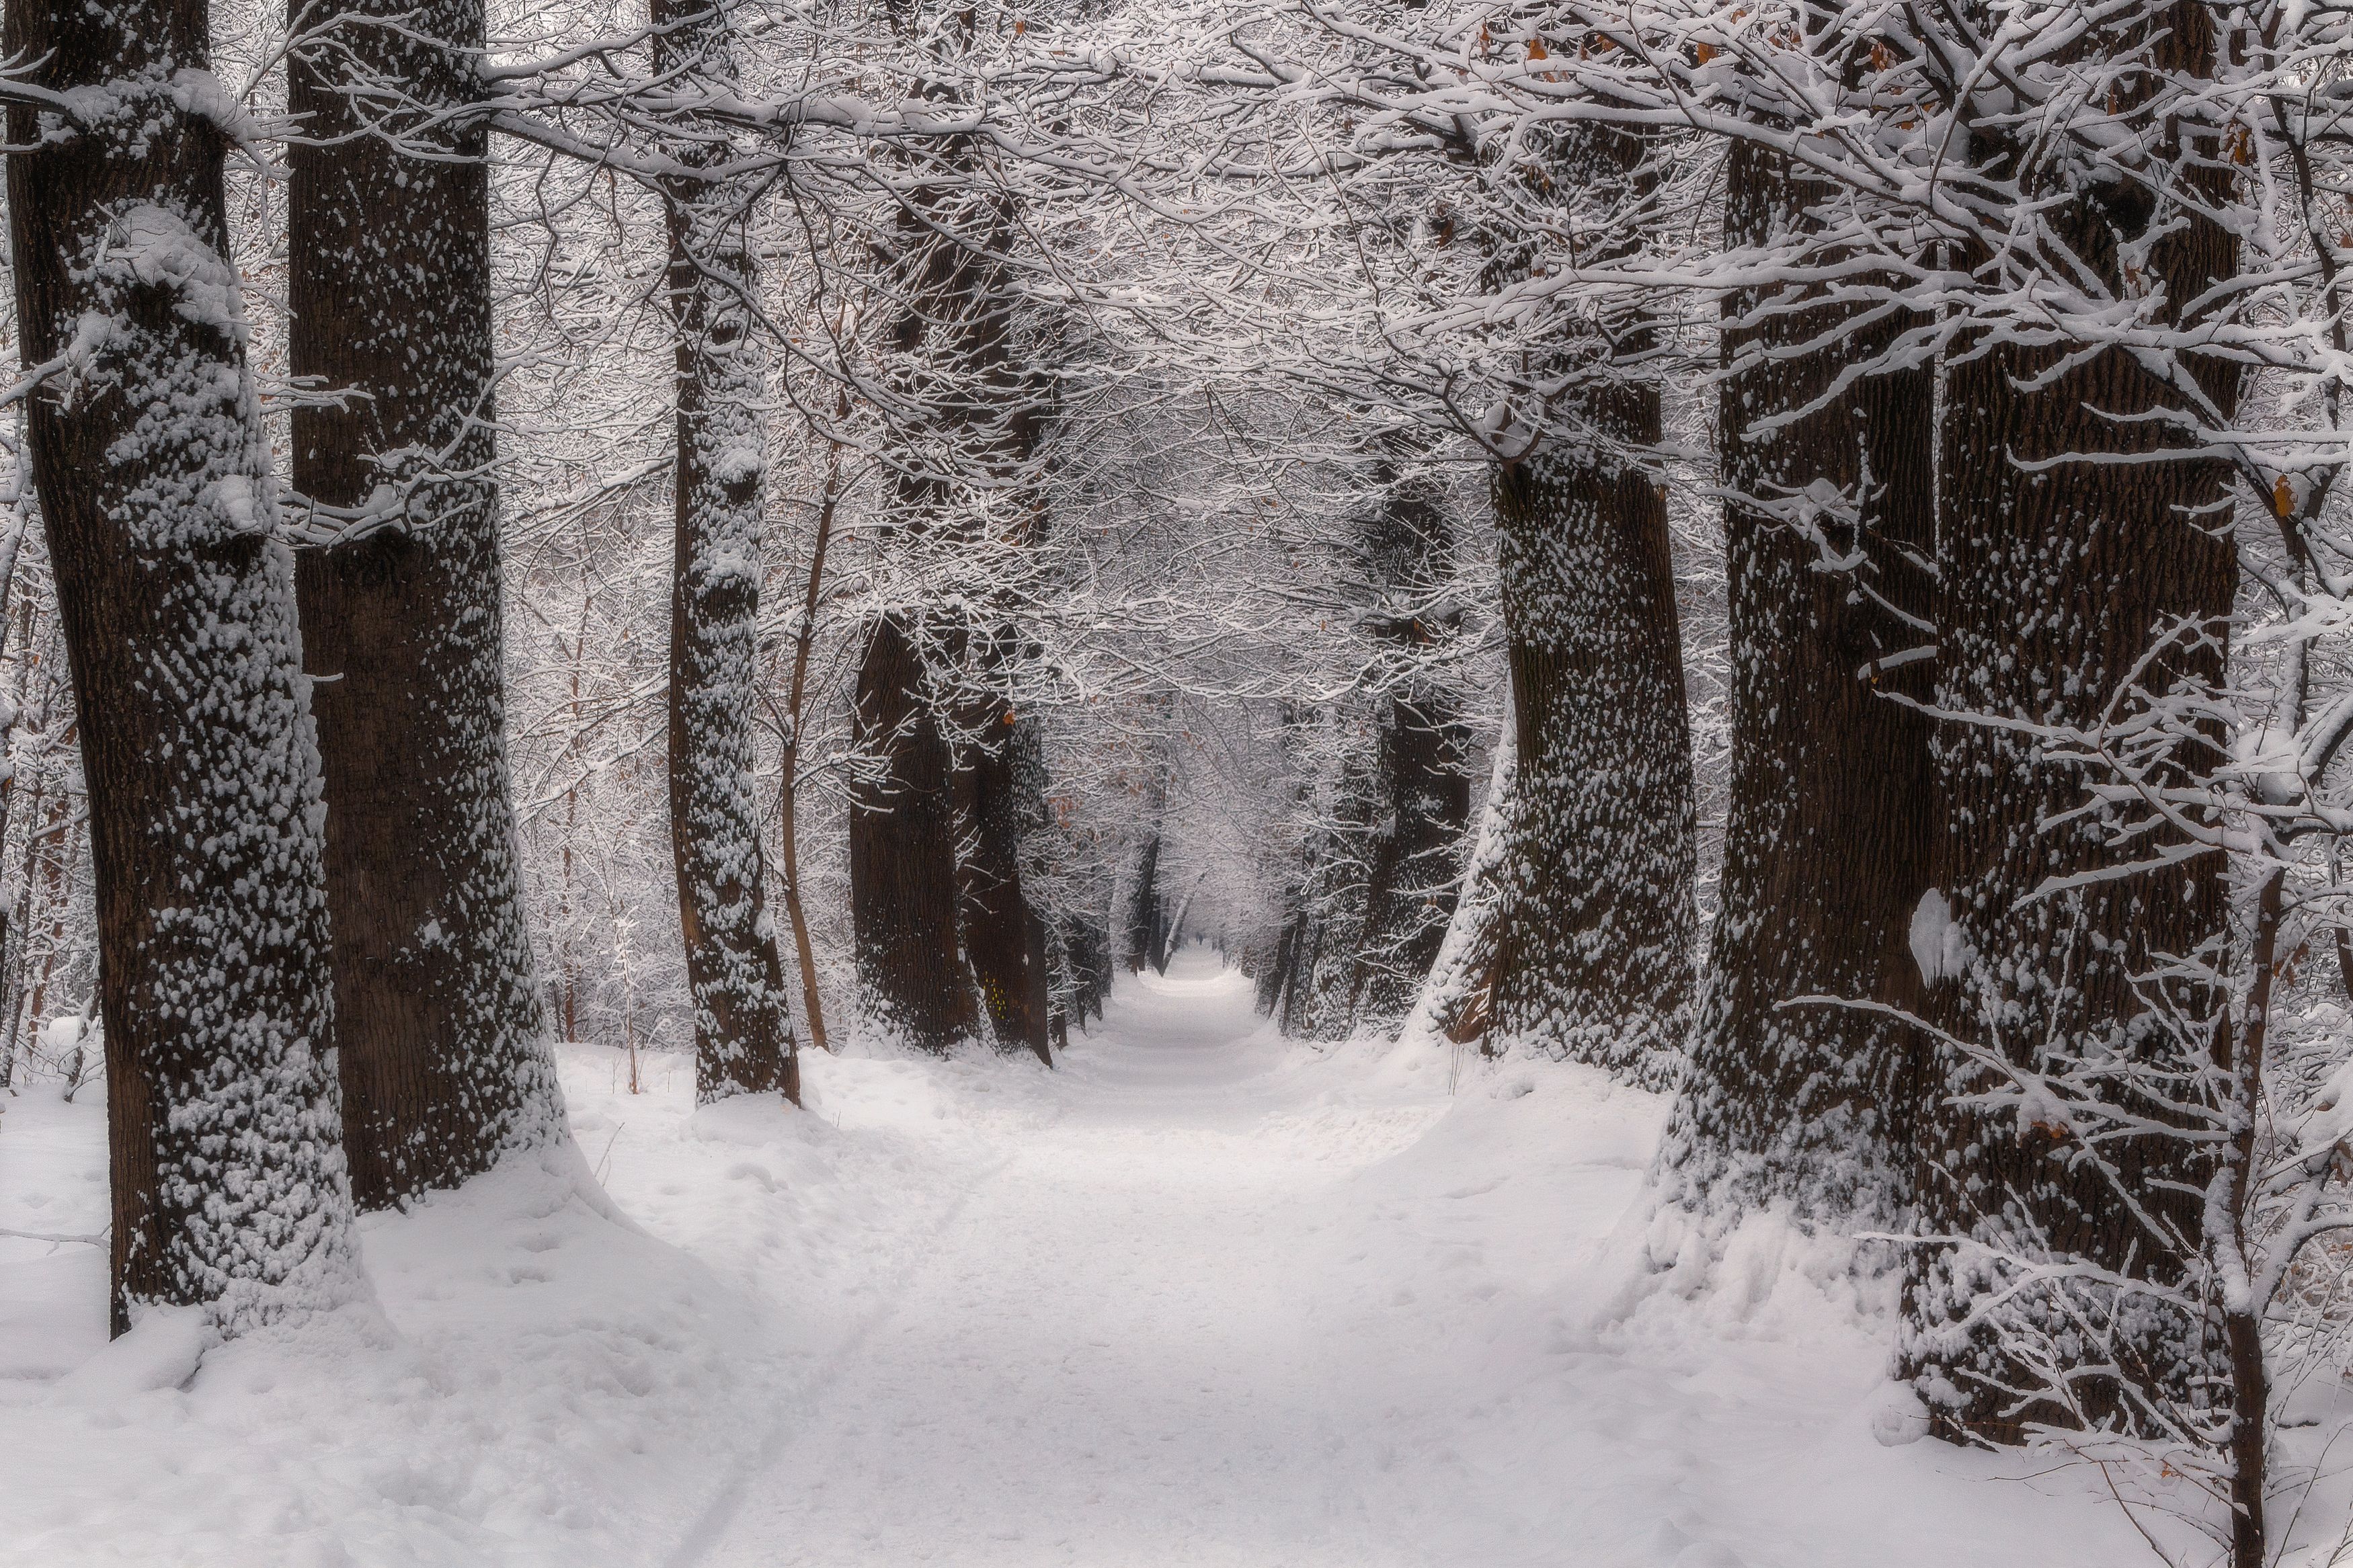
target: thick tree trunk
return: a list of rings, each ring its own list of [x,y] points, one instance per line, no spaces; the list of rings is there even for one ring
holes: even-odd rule
[[[1450,864],[1461,847],[1469,815],[1470,781],[1461,763],[1468,747],[1467,729],[1451,695],[1432,691],[1392,697],[1384,706],[1378,738],[1382,810],[1369,860],[1365,917],[1350,1010],[1352,1020],[1393,1022],[1410,1009],[1444,940],[1458,892]]]
[[[1401,1038],[1443,1038],[1456,1045],[1482,1039],[1487,1032],[1493,984],[1502,957],[1500,915],[1509,837],[1506,826],[1516,781],[1515,725],[1508,716],[1496,744],[1477,837],[1457,879],[1451,916],[1412,1012],[1401,1030]]]
[[[849,862],[854,944],[864,1005],[878,1026],[923,1049],[940,1053],[973,1033],[976,1020],[973,994],[959,942],[955,805],[949,749],[925,689],[921,660],[902,616],[888,614],[875,623],[858,674],[852,742],[874,765],[853,775]]]
[[[1044,980],[1042,942],[1033,962],[1033,927],[1038,923],[1023,896],[1020,851],[1023,838],[1042,814],[1043,763],[1035,724],[1018,721],[1004,703],[990,703],[970,721],[983,735],[993,730],[1001,737],[994,746],[966,745],[955,780],[965,852],[957,868],[960,909],[968,959],[997,1046],[1006,1050],[1029,1049],[1050,1066],[1047,1013],[1041,1000]]]
[[[2174,394],[2120,350],[2057,368],[2072,346],[1998,347],[1949,367],[1943,443],[1936,703],[1946,712],[2093,728],[2159,632],[2181,617],[2219,617],[2232,609],[2238,578],[2222,465],[2157,457],[2174,443],[2164,426],[2130,416],[2176,404]],[[2159,823],[2118,844],[2126,806],[2088,810],[2081,771],[2049,759],[2031,736],[1957,719],[1939,725],[1935,754],[1946,829],[1936,847],[1934,903],[1924,903],[1918,945],[1936,971],[1930,1015],[1954,1035],[2044,1072],[2118,1052],[2160,1068],[2178,1054],[2185,1100],[2204,1092],[2187,1078],[2199,1053],[2174,1044],[2213,1029],[2221,999],[2196,982],[2147,979],[2163,954],[2188,955],[2226,937],[2226,894],[2219,861],[2195,858],[2029,900],[2047,881],[2163,857],[2179,839]],[[1926,1230],[1965,1237],[2011,1260],[2078,1260],[2126,1276],[2170,1279],[2183,1258],[2149,1242],[2115,1189],[2087,1163],[2053,1160],[2052,1137],[2012,1106],[1990,1110],[1952,1102],[1994,1086],[1994,1075],[1946,1050],[1930,1063],[1919,1194]],[[2015,1337],[2068,1343],[2065,1304],[2101,1319],[2116,1306],[2116,1292],[2093,1281],[2029,1285],[1995,1306],[2017,1267],[1978,1250],[1920,1248],[1908,1278],[1903,1360],[1943,1435],[2016,1441],[2027,1422],[2074,1419],[2051,1402],[2023,1403],[2003,1390],[2037,1385],[2037,1375],[2004,1349]],[[2148,1306],[2145,1298],[2118,1321],[2112,1373],[2071,1366],[2083,1414],[2099,1421],[2119,1409],[2120,1379],[2187,1408],[2228,1384],[2224,1352],[2204,1323]],[[2213,1158],[2183,1139],[2157,1134],[2102,1145],[2146,1212],[2195,1237]],[[2145,262],[2176,309],[2234,270],[2234,239],[2194,214],[2169,214]],[[2143,234],[2153,219],[2146,201],[2087,190],[2052,208],[2058,237],[2120,289],[2118,242]],[[2195,72],[2212,66],[2211,14],[2184,2],[2158,18],[2161,64]],[[2140,683],[2158,691],[2177,675],[2219,686],[2224,659],[2211,643],[2194,657],[2160,659]],[[2191,361],[2225,411],[2236,403],[2234,374]],[[1994,175],[2015,176],[2018,152],[1986,135]],[[2159,1124],[2174,1119],[2163,1104],[2137,1106]]]
[[[1060,926],[1060,947],[1070,974],[1069,1008],[1072,1020],[1082,1028],[1088,1016],[1100,1017],[1113,984],[1114,967],[1107,931],[1078,913],[1065,913]]]
[[[1697,842],[1693,765],[1664,485],[1649,463],[1663,439],[1662,397],[1646,362],[1660,347],[1659,328],[1639,300],[1622,300],[1553,322],[1518,423],[1531,437],[1514,460],[1496,462],[1493,476],[1500,594],[1514,724],[1514,790],[1500,827],[1494,968],[1487,992],[1489,1051],[1525,1049],[1588,1063],[1650,1089],[1671,1087],[1684,1058],[1695,979]],[[1642,133],[1572,124],[1543,133],[1544,155],[1504,174],[1530,204],[1557,211],[1574,248],[1556,258],[1545,236],[1505,231],[1490,237],[1490,279],[1628,256],[1640,249],[1651,147]]]
[[[884,617],[860,673],[860,733],[879,749],[896,796],[871,804],[903,821],[870,820],[866,834],[901,838],[886,856],[871,845],[851,856],[854,907],[871,911],[860,939],[861,980],[875,1008],[898,1017],[911,1037],[941,1049],[986,1009],[1000,1043],[1049,1055],[1045,1015],[1029,1005],[1029,910],[1022,896],[1019,854],[1022,829],[1042,813],[1042,766],[1014,769],[1001,754],[1009,707],[991,682],[1014,640],[997,581],[970,582],[948,602],[911,604]],[[911,551],[1004,552],[1008,559],[1036,543],[1043,526],[1032,469],[1050,403],[1050,384],[1038,368],[1043,344],[1017,342],[1016,279],[1004,254],[1018,235],[1008,199],[965,190],[924,189],[902,221],[904,265],[892,369],[910,413],[892,435],[905,448],[895,498],[898,531]],[[971,45],[975,16],[970,11],[936,17],[925,47],[958,55]],[[889,875],[901,891],[925,899],[927,908],[892,917],[880,909],[889,891],[856,886],[861,873]],[[944,923],[927,909],[941,884],[961,889]],[[948,973],[981,994],[950,1005],[938,987]],[[952,100],[945,75],[918,79],[917,93]],[[939,153],[951,167],[965,164],[969,153],[951,146]],[[886,712],[913,717],[894,731],[879,721]],[[862,704],[871,691],[877,721],[868,722]],[[896,16],[902,27],[917,20],[913,7]]]
[[[1379,703],[1370,843],[1366,844],[1364,910],[1349,984],[1346,1023],[1394,1025],[1412,1007],[1444,940],[1456,898],[1455,859],[1469,818],[1470,780],[1463,763],[1471,742],[1454,694],[1426,672],[1415,671]],[[1440,494],[1409,444],[1380,469],[1381,502],[1368,517],[1364,553],[1376,594],[1367,629],[1406,666],[1451,631],[1453,615],[1436,620],[1422,606],[1451,572],[1453,541]]]
[[[1805,1219],[1893,1218],[1909,1192],[1912,1030],[1878,1014],[1817,1005],[1783,1007],[1794,996],[1852,997],[1916,1012],[1924,995],[1907,942],[1912,915],[1927,886],[1936,823],[1928,718],[1894,697],[1926,700],[1935,535],[1933,371],[1905,368],[1861,382],[1799,417],[1788,416],[1830,395],[1838,375],[1886,352],[1896,327],[1857,325],[1853,310],[1826,307],[1789,313],[1786,289],[1750,290],[1728,300],[1720,427],[1730,612],[1732,772],[1718,916],[1712,932],[1710,973],[1688,1070],[1658,1163],[1662,1187],[1687,1206],[1731,1213],[1787,1199]],[[1824,188],[1795,180],[1779,156],[1741,144],[1728,153],[1726,247],[1758,247],[1795,238]]]
[[[1516,729],[1515,796],[1504,829],[1498,964],[1491,989],[1491,1028],[1501,1049],[1517,1046],[1598,1066],[1648,1089],[1671,1087],[1683,1058],[1694,985],[1696,841],[1692,761],[1664,495],[1642,467],[1546,448],[1495,474],[1504,616]],[[1594,398],[1594,416],[1632,447],[1655,445],[1662,437],[1657,393],[1630,386]]]
[[[741,1094],[776,1092],[798,1103],[797,1063],[781,956],[765,905],[765,872],[753,773],[765,431],[760,407],[765,369],[749,321],[754,273],[743,214],[729,211],[730,191],[681,181],[666,194],[669,301],[676,330],[676,531],[669,690],[669,783],[673,854],[695,1030],[697,1100],[702,1104]],[[657,55],[665,72],[694,71],[707,85],[730,89],[735,80],[726,19],[699,0],[651,0],[650,21],[666,31]]]
[[[484,27],[480,0],[432,0],[391,11],[363,0],[299,0],[290,15],[298,30],[335,27],[290,61],[290,102],[310,138],[290,148],[291,370],[347,395],[340,406],[303,405],[292,416],[295,487],[318,502],[384,514],[374,532],[302,557],[298,574],[308,668],[319,678],[316,703],[328,806],[327,862],[347,1135],[355,1195],[363,1207],[383,1207],[486,1170],[505,1152],[565,1136],[522,904],[504,747],[501,568],[494,458],[486,132],[478,127],[416,133],[445,141],[449,157],[412,156],[368,132],[358,104],[381,100],[366,82],[392,83],[428,107],[468,100]]]
[[[227,242],[221,167],[236,102],[209,73],[208,10],[201,0],[177,0],[120,11],[28,3],[7,7],[6,47],[33,84],[76,96],[84,124],[12,106],[8,176],[17,313],[28,368],[60,361],[29,406],[28,430],[77,697],[96,881],[113,1206],[111,1328],[120,1335],[150,1306],[198,1306],[225,1334],[362,1294],[331,1060],[334,1016],[316,742],[301,673],[291,580],[246,350],[247,322]]]
[[[1295,952],[1299,944],[1303,916],[1293,915],[1283,921],[1274,950],[1264,970],[1257,977],[1256,1004],[1259,1013],[1272,1016],[1282,1003],[1292,977]]]
[[[1157,870],[1161,847],[1160,835],[1155,831],[1145,843],[1127,901],[1124,943],[1124,959],[1130,973],[1139,973],[1148,963],[1156,970],[1165,968],[1165,958],[1159,949],[1161,906]]]

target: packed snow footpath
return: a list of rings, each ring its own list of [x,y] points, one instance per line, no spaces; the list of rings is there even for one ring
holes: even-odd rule
[[[0,1563],[14,1564],[575,1565],[1399,1568],[1976,1568],[2017,1562],[2101,1568],[2152,1560],[2093,1474],[1909,1442],[1885,1376],[1885,1307],[1770,1226],[1739,1237],[1704,1289],[1686,1293],[1640,1266],[1638,1195],[1665,1106],[1577,1067],[1483,1067],[1425,1047],[1309,1047],[1264,1032],[1243,982],[1198,948],[1122,988],[1104,1025],[1050,1073],[1026,1060],[814,1058],[807,1115],[744,1103],[694,1112],[689,1063],[657,1058],[637,1095],[617,1052],[567,1047],[562,1060],[579,1155],[524,1164],[363,1227],[378,1305],[210,1350],[166,1321],[107,1347],[98,1248],[0,1237]],[[0,1228],[69,1235],[104,1225],[103,1113],[92,1084],[71,1105],[36,1084],[0,1115]]]

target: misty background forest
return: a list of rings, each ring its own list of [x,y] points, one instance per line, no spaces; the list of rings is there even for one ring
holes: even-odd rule
[[[2326,0],[626,0],[5,1],[0,40],[15,376],[0,427],[0,1561],[47,1563],[1442,1564],[1792,1568],[2027,1561],[2315,1568],[2353,1560],[2353,510],[2337,481],[2353,452],[2353,11]]]

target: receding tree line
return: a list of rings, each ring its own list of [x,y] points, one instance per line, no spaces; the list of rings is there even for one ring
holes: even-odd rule
[[[271,476],[226,212],[225,165],[257,132],[210,70],[212,18],[203,0],[114,14],[13,5],[9,179],[30,462],[52,555],[89,769],[113,1177],[113,1331],[150,1306],[202,1306],[225,1333],[359,1291],[351,1213],[397,1205],[568,1137],[523,912],[506,756],[489,136],[480,0],[402,12],[300,0],[290,8],[289,362],[298,380],[289,489]],[[749,223],[766,184],[734,130],[686,113],[630,167],[660,204],[669,247],[662,297],[674,330],[675,543],[668,701],[671,833],[701,1100],[799,1090],[795,1031],[757,819],[754,749],[768,370]],[[858,669],[851,893],[862,1000],[872,1022],[931,1050],[975,1037],[1040,1057],[1109,990],[1106,923],[1024,897],[1024,843],[1046,811],[1038,719],[1016,710],[1002,675],[1028,652],[1015,606],[974,595],[952,616],[919,601],[874,618]],[[908,539],[1023,552],[1045,528],[1038,453],[1054,404],[1051,322],[1024,318],[1006,272],[1015,218],[1004,197],[973,200],[972,151],[949,137],[901,155],[941,172],[905,200],[889,384],[897,525]],[[737,39],[723,9],[653,0],[644,40],[657,79],[733,101]],[[795,884],[789,889],[799,982],[821,1040],[814,961]],[[819,543],[795,664],[798,714],[824,558]],[[959,29],[893,14],[909,38],[954,57]]]
[[[1938,213],[1931,256],[1849,207],[1893,204],[1868,159],[1837,169],[1820,156],[1837,115],[1764,88],[1731,121],[1693,124],[1720,143],[1716,500],[1726,543],[1732,763],[1717,913],[1699,963],[1698,826],[1665,468],[1666,285],[1644,285],[1674,168],[1662,105],[1732,45],[1694,20],[1666,68],[1596,17],[1570,50],[1524,40],[1531,92],[1574,87],[1593,112],[1530,135],[1515,163],[1465,146],[1408,88],[1350,81],[1335,94],[1426,130],[1412,155],[1456,159],[1484,181],[1484,215],[1433,226],[1478,255],[1479,289],[1524,299],[1558,286],[1549,236],[1574,235],[1583,278],[1545,337],[1517,345],[1495,416],[1458,433],[1480,444],[1501,605],[1509,730],[1467,874],[1472,746],[1459,691],[1428,676],[1457,521],[1429,479],[1432,421],[1374,420],[1353,456],[1370,478],[1341,553],[1366,641],[1402,675],[1360,693],[1355,763],[1320,803],[1281,919],[1244,957],[1265,1008],[1306,1034],[1396,1023],[1418,1000],[1437,1029],[1496,1052],[1533,1049],[1673,1092],[1660,1199],[1692,1216],[1692,1246],[1760,1209],[1830,1231],[1907,1226],[1902,1363],[1944,1436],[2010,1443],[2054,1427],[2217,1452],[2235,1563],[2253,1568],[2274,1538],[2265,1518],[2263,1311],[2249,1235],[2285,857],[2262,864],[2235,921],[2214,784],[2242,553],[2218,520],[2261,476],[2181,432],[2226,427],[2253,374],[2211,344],[2248,241],[2216,216],[2248,154],[2149,85],[2211,85],[2225,48],[2210,16],[2185,5],[2107,15],[2065,51],[2071,68],[2128,63],[2094,117],[2149,145],[2172,175],[2144,171],[2095,202],[2063,188],[2031,127],[1943,77],[1968,40],[1845,37],[1842,15],[1810,13],[1767,45],[1810,48],[1859,84],[1917,58],[1918,101],[1887,111],[1906,129],[1941,91],[1973,205]],[[299,6],[290,100],[291,367],[312,386],[292,418],[291,496],[274,489],[225,217],[223,160],[251,132],[209,71],[202,0],[144,6],[130,19],[56,4],[8,8],[10,198],[32,458],[81,715],[108,1030],[115,1323],[150,1304],[203,1305],[229,1331],[359,1289],[349,1223],[566,1136],[522,913],[504,752],[488,124],[470,112],[480,5],[442,0],[395,25],[370,9]],[[1052,1063],[1052,1041],[1102,1002],[1114,962],[1163,970],[1184,936],[1198,883],[1171,874],[1168,770],[1155,762],[1130,865],[1089,917],[1048,906],[1027,856],[1048,807],[1045,741],[1012,691],[1032,656],[1021,607],[979,570],[888,596],[862,630],[853,702],[849,904],[861,1004],[875,1026],[940,1052],[975,1038]],[[708,126],[682,128],[649,167],[667,221],[665,301],[675,327],[676,570],[672,595],[669,775],[700,1094],[797,1093],[785,969],[754,814],[751,690],[755,665],[766,374],[747,235],[760,182]],[[891,432],[888,510],[896,537],[927,560],[1005,563],[1048,539],[1062,323],[1022,285],[1023,217],[984,143],[945,132],[875,154],[894,160],[899,224],[879,290],[891,369],[870,389]],[[2017,322],[2004,237],[2034,217],[2041,265],[2136,309],[2145,335],[2117,340],[2088,317]],[[652,55],[664,79],[735,86],[722,15],[656,0]],[[2250,488],[2282,527],[2284,595],[2318,594],[2328,579],[2312,542],[2327,486],[2284,472]],[[913,94],[944,126],[972,15],[892,14],[932,67]],[[2300,752],[2317,779],[2353,719],[2324,724]],[[2300,653],[2287,729],[2303,735],[2311,685]],[[2303,796],[2267,784],[2284,843]],[[1285,712],[1297,745],[1329,720]]]

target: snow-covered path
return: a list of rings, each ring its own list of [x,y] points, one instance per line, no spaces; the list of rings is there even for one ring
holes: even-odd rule
[[[1030,1059],[856,1051],[808,1060],[809,1114],[748,1099],[696,1110],[689,1062],[576,1044],[559,1052],[578,1154],[560,1149],[361,1226],[375,1301],[216,1349],[135,1333],[107,1346],[99,1248],[0,1238],[0,1568],[1978,1568],[2012,1562],[2126,1568],[2146,1552],[2092,1476],[1921,1442],[1886,1447],[1886,1282],[1859,1288],[1831,1252],[1761,1221],[1723,1242],[1704,1279],[1661,1271],[1641,1188],[1666,1106],[1580,1066],[1461,1061],[1427,1044],[1310,1046],[1276,1037],[1253,1013],[1248,983],[1195,948],[1161,977],[1124,978],[1103,1023],[1048,1071]],[[86,1234],[105,1223],[103,1105],[26,1093],[0,1119],[0,1228]]]
[[[1243,1042],[1257,1029],[1248,984],[1197,950],[1122,997],[1116,1052],[1086,1055],[1067,1065],[1054,1119],[1022,1130],[1008,1159],[982,1179],[883,1321],[863,1339],[807,1424],[722,1508],[726,1526],[708,1549],[681,1555],[717,1565],[1006,1564],[1160,1563],[1253,1568],[1285,1563],[1365,1567],[1391,1561],[1330,1462],[1343,1437],[1331,1427],[1328,1373],[1307,1330],[1314,1260],[1313,1197],[1339,1173],[1325,1152],[1268,1129],[1270,1055]]]
[[[1198,948],[1122,988],[1103,1027],[1053,1072],[964,1078],[955,1113],[983,1153],[880,1310],[780,1415],[776,1440],[715,1501],[670,1561],[679,1568],[1972,1568],[2065,1542],[2084,1564],[2131,1560],[2123,1523],[2068,1483],[2040,1490],[1994,1480],[1989,1461],[1929,1444],[1891,1451],[1871,1436],[1884,1352],[1770,1232],[1698,1303],[1627,1292],[1622,1223],[1658,1133],[1662,1105],[1578,1068],[1477,1069],[1451,1095],[1443,1056],[1348,1047],[1324,1058],[1265,1034],[1246,982]]]

